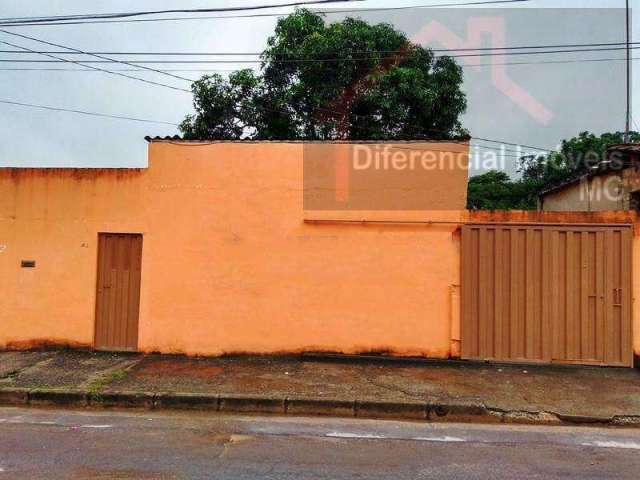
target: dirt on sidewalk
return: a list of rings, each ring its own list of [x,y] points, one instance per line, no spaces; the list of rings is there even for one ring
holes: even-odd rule
[[[79,389],[94,392],[129,392],[255,395],[270,398],[296,397],[352,401],[357,400],[405,403],[420,402],[476,403],[492,409],[517,412],[552,412],[559,415],[593,417],[640,416],[640,371],[634,369],[546,366],[506,366],[461,362],[438,362],[370,361],[359,359],[324,359],[316,357],[262,357],[194,358],[178,356],[117,354],[76,351],[53,352],[0,352],[0,389],[19,388]]]

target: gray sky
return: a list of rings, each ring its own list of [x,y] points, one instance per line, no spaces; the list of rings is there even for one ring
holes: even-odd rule
[[[481,60],[486,63],[528,63],[524,65],[504,65],[502,71],[517,86],[505,93],[504,82],[496,82],[491,73],[495,68],[465,66],[465,86],[469,99],[469,109],[463,121],[473,135],[550,148],[562,139],[587,129],[598,132],[624,128],[624,62],[538,63],[534,62],[575,59],[622,58],[624,52],[614,51],[593,53],[496,57]],[[56,112],[0,104],[0,166],[146,166],[146,135],[177,134],[176,128],[168,125],[150,124]],[[454,37],[468,42],[470,18],[501,17],[505,19],[504,46],[515,45],[616,42],[624,41],[624,25],[620,23],[621,11],[590,10],[584,7],[615,8],[624,7],[624,0],[608,1],[567,0],[561,1],[533,0],[509,9],[463,11],[459,15],[451,9],[425,9],[378,13],[359,12],[358,16],[371,21],[389,21],[414,38],[426,29],[433,33],[434,22],[452,35],[445,48],[450,48]],[[191,112],[191,95],[95,71],[10,71],[9,68],[82,68],[69,64],[24,64],[0,62],[0,99],[179,123],[185,114]],[[276,17],[209,19],[182,21],[15,27],[8,30],[85,50],[118,51],[166,51],[253,52],[262,50],[275,25]],[[271,0],[239,1],[153,0],[94,2],[75,0],[3,0],[1,17],[13,17],[111,12],[171,8],[199,8],[277,3]],[[355,5],[339,5],[335,8],[352,8],[451,3],[458,0],[369,0]],[[187,82],[150,72],[125,72],[132,75],[188,89]],[[150,65],[159,69],[237,69],[239,64],[179,65]],[[546,108],[541,110],[520,105],[514,98],[514,88],[521,90]],[[52,48],[31,41],[0,33],[0,39],[40,51]],[[173,73],[195,79],[204,72],[185,71]],[[505,168],[513,173],[514,158],[507,157]],[[0,59],[23,58],[27,56],[4,53]],[[485,31],[481,38],[482,47],[491,46]],[[110,64],[98,66],[113,69],[126,69],[130,67]],[[442,38],[426,44],[443,49]],[[585,10],[558,10],[557,15],[547,8],[580,8]],[[636,96],[634,106],[638,112],[640,97]],[[633,90],[637,91],[638,79],[634,77]],[[1,51],[15,48],[0,44]]]

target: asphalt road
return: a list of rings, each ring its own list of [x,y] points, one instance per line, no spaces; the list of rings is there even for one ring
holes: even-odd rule
[[[637,479],[640,471],[640,430],[622,429],[443,424],[343,419],[209,415],[193,413],[104,412],[0,408],[0,479],[234,479],[427,479],[533,479],[570,478],[581,479],[622,478]]]

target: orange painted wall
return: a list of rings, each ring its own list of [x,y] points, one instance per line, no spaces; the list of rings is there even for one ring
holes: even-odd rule
[[[288,352],[315,350],[346,352],[386,351],[397,355],[449,356],[456,331],[456,308],[452,303],[459,280],[459,239],[455,225],[314,224],[314,215],[334,216],[332,212],[304,212],[302,200],[302,143],[224,143],[204,144],[156,142],[149,145],[149,169],[133,170],[0,169],[0,286],[4,299],[0,306],[0,347],[22,347],[45,342],[90,345],[93,341],[98,232],[131,232],[144,234],[139,339],[139,350],[214,355],[233,352]],[[342,212],[342,218],[460,220],[461,211],[419,212]],[[452,196],[460,193],[461,209],[466,189],[466,171],[452,179]],[[36,269],[20,269],[21,259],[36,260]]]
[[[601,212],[597,213],[421,211],[303,211],[302,143],[224,143],[204,144],[156,142],[150,144],[148,170],[0,169],[0,348],[16,348],[51,343],[89,346],[93,343],[98,231],[144,234],[139,339],[140,350],[213,355],[235,352],[271,353],[316,350],[347,352],[385,351],[398,355],[445,357],[458,352],[459,326],[459,235],[456,223],[462,220],[491,222],[638,223],[638,218],[630,212]],[[640,235],[635,228],[633,253],[634,299],[640,298]],[[640,356],[640,305],[633,301],[634,351]],[[466,177],[451,180],[452,195],[463,203]],[[378,221],[443,221],[452,223],[417,224],[361,223],[363,219]],[[20,269],[20,260],[36,260],[36,269]],[[350,224],[331,222],[335,219],[355,221]]]

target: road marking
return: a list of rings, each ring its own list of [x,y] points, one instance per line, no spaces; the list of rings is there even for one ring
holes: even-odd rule
[[[383,439],[388,438],[383,435],[367,434],[363,434],[344,432],[331,432],[324,435],[328,437],[341,438],[367,439]]]
[[[444,442],[448,443],[461,442],[466,442],[467,440],[463,438],[450,436],[434,437],[399,437],[392,435],[369,434],[365,434],[346,432],[334,432],[326,433],[325,437],[358,439],[376,439],[399,440],[424,441],[429,442]]]
[[[23,425],[58,425],[56,422],[52,421],[42,421],[30,420],[14,419],[10,419],[8,420],[0,420],[0,423],[14,424]]]
[[[442,437],[416,437],[411,439],[414,440],[421,441],[436,442],[464,442],[467,440],[466,439],[458,437],[446,436]]]
[[[640,450],[640,443],[632,442],[605,441],[595,441],[593,442],[587,442],[580,444],[583,446],[588,446],[604,448],[634,449]]]
[[[80,428],[91,428],[100,429],[107,428],[111,428],[114,426],[110,425],[80,425]]]

